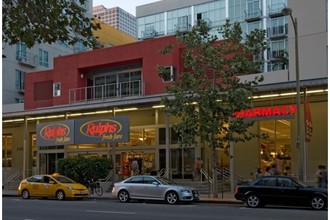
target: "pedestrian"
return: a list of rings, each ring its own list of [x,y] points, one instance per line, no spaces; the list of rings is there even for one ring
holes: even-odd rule
[[[257,168],[257,170],[255,174],[255,177],[256,179],[262,176],[263,176],[261,169],[262,168]]]
[[[200,180],[201,176],[201,169],[203,162],[201,159],[201,158],[198,157],[195,162],[194,168],[195,170],[194,175],[194,179],[196,180]]]
[[[271,176],[272,175],[270,171],[271,167],[269,166],[267,166],[266,169],[265,176]]]
[[[272,164],[270,171],[271,175],[280,175],[280,173],[278,169],[277,168],[276,164]]]
[[[133,172],[132,176],[133,175],[135,175],[139,174],[138,163],[137,158],[134,158],[131,164],[131,168]]]
[[[315,174],[317,184],[320,189],[322,186],[322,173],[323,165],[319,165],[317,170]]]
[[[316,173],[316,177],[319,189],[320,188],[327,188],[328,182],[328,174],[326,168],[326,166],[324,165],[320,165],[319,164],[318,169]]]

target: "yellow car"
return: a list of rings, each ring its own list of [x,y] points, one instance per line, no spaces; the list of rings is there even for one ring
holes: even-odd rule
[[[21,181],[21,182],[18,188],[18,194],[24,199],[28,199],[31,197],[41,197],[45,198],[50,197],[56,198],[59,200],[63,200],[67,198],[76,198],[80,199],[88,197],[89,193],[88,189],[83,185],[75,182],[69,178],[65,176],[56,173],[52,175],[45,174],[43,175],[35,175]]]

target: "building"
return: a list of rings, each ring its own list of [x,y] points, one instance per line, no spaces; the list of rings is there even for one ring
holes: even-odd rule
[[[102,5],[98,6],[93,7],[93,16],[98,19],[111,26],[135,38],[136,38],[136,20],[135,16],[134,16],[122,9],[118,7],[116,7],[108,9],[106,8]]]
[[[158,65],[168,66],[170,74],[183,69],[180,59],[180,48],[176,48],[172,53],[165,56],[158,52],[175,40],[173,35],[154,37],[133,43],[55,58],[53,69],[35,72],[31,72],[26,75],[24,111],[3,112],[3,171],[8,177],[12,173],[21,172],[23,176],[43,172],[50,173],[56,171],[56,161],[60,158],[83,156],[90,157],[108,157],[119,174],[123,174],[128,161],[136,157],[143,159],[143,170],[147,173],[154,170],[161,171],[169,169],[172,178],[185,178],[192,172],[194,160],[200,157],[204,161],[203,168],[210,173],[210,149],[198,139],[198,147],[178,149],[176,133],[170,128],[178,119],[166,116],[159,105],[164,92],[164,87],[173,82],[161,80],[155,68]],[[251,131],[267,133],[270,137],[265,141],[255,139],[248,142],[233,144],[229,155],[219,149],[217,156],[220,165],[232,169],[235,174],[246,179],[252,178],[257,166],[263,168],[275,162],[282,173],[288,167],[291,175],[298,175],[300,155],[296,145],[297,136],[296,91],[294,56],[289,56],[289,69],[259,73],[266,78],[259,87],[259,93],[253,97],[255,108],[236,113],[238,117],[250,117],[257,121],[251,129]],[[304,141],[304,169],[306,181],[312,181],[318,164],[327,164],[328,120],[327,110],[328,96],[326,52],[327,48],[327,13],[324,7],[327,1],[321,0],[314,2],[303,0],[304,8],[300,5],[302,1],[289,0],[288,5],[284,4],[282,8],[288,6],[292,8],[294,14],[299,20],[299,25],[301,85],[303,94],[300,98],[309,100],[311,116],[313,124],[313,133],[310,141]],[[83,143],[77,142],[64,142],[62,138],[57,139],[58,142],[46,145],[38,143],[37,137],[45,127],[60,123],[70,127],[68,123],[97,121],[99,126],[103,121],[114,120],[120,116],[129,117],[130,140],[118,143],[95,141],[91,144],[88,139]],[[294,39],[292,23],[286,19],[288,46],[288,54],[294,54]],[[199,2],[198,6],[209,8],[210,1],[189,1]],[[97,131],[97,125],[91,123],[91,131]],[[242,80],[256,76],[253,74],[242,77]],[[75,131],[84,131],[75,127]],[[304,136],[308,133],[302,130]],[[302,114],[300,120],[304,122]],[[215,4],[219,1],[211,1]]]
[[[25,79],[24,75],[28,72],[49,69],[53,68],[53,60],[55,57],[62,56],[88,50],[90,50],[80,43],[75,44],[74,46],[59,42],[50,44],[36,44],[33,48],[28,48],[25,44],[21,43],[14,45],[2,42],[2,52],[3,56],[2,61],[2,98],[2,102],[4,110],[9,109],[23,110],[23,105],[18,103],[24,103],[24,98],[25,88],[24,83]],[[92,1],[87,1],[83,6],[86,10],[86,15],[90,17],[92,16]]]
[[[101,21],[97,19],[96,18],[94,22],[99,23],[101,27],[101,29],[95,30],[93,32],[94,37],[97,39],[100,44],[100,48],[116,46],[128,43],[131,43],[136,41],[136,39],[121,31],[113,27],[108,25]]]

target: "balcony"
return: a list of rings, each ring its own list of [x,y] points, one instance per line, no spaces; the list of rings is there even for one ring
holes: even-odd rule
[[[71,104],[81,102],[87,102],[98,101],[102,102],[106,100],[117,99],[126,98],[124,97],[140,96],[144,96],[144,82],[140,80],[136,80],[138,81],[133,81],[120,83],[106,84],[108,85],[93,86],[77,88],[69,90],[69,103]]]
[[[286,7],[288,7],[283,3],[278,3],[280,4],[269,5],[268,8],[268,14],[270,18],[273,18],[283,16],[282,9]]]
[[[267,36],[272,40],[274,40],[284,38],[287,36],[288,32],[288,28],[287,24],[283,25],[277,26],[267,28]]]
[[[249,10],[245,11],[245,21],[247,22],[251,22],[261,20],[262,16],[262,11],[259,9],[252,9],[254,10]]]
[[[30,67],[36,67],[38,63],[38,56],[29,52],[19,51],[16,56],[16,60],[21,64],[26,65]]]

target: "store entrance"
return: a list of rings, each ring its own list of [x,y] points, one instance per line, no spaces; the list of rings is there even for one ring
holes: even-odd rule
[[[152,172],[151,171],[155,170],[155,153],[140,151],[136,151],[132,152],[123,152],[118,155],[117,153],[116,158],[116,170],[122,170],[121,172],[123,176],[123,178],[127,178],[133,175],[149,174]],[[137,163],[137,168],[135,171],[135,163]],[[122,167],[117,167],[120,163]]]
[[[40,169],[39,173],[44,174],[51,174],[57,172],[57,161],[62,158],[64,158],[64,153],[42,153],[44,154],[40,154],[39,159]]]
[[[289,175],[291,168],[291,120],[282,119],[280,120],[274,120],[260,121],[260,132],[268,135],[267,139],[261,141],[260,151],[261,167],[262,172],[265,173],[267,168],[275,165],[279,171],[283,175]]]

